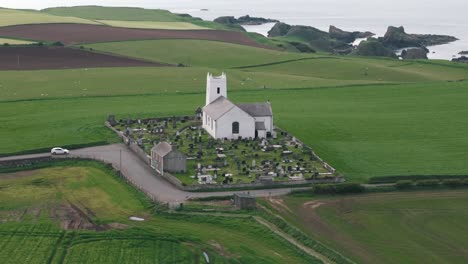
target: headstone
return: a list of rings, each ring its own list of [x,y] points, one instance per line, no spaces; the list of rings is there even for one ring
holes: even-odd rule
[[[128,136],[130,136],[132,133],[132,129],[131,131],[130,127],[127,127],[125,131],[125,135]]]
[[[256,160],[254,160],[256,159],[252,160],[252,168],[255,168],[256,166]]]
[[[115,115],[111,114],[112,115],[109,115],[107,120],[111,126],[115,126],[117,123],[115,119]]]

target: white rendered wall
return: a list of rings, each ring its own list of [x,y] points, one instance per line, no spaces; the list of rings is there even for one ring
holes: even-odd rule
[[[265,117],[255,117],[255,120],[258,122],[264,122],[265,126],[267,132],[272,132],[273,130],[273,118],[271,116],[267,116]]]
[[[216,121],[212,120],[204,111],[203,113],[203,127],[211,136],[215,138],[216,132]],[[212,125],[213,122],[213,127]]]
[[[244,138],[255,138],[255,119],[236,106],[217,120],[216,132],[215,133],[215,138],[219,139],[224,138],[233,139],[237,139],[237,136]],[[239,135],[232,135],[232,122],[239,122]]]
[[[224,72],[221,76],[212,76],[209,72],[207,78],[206,99],[206,105],[208,105],[219,97],[222,96],[226,98],[227,98],[227,78]],[[219,94],[218,91],[218,87],[219,89]]]

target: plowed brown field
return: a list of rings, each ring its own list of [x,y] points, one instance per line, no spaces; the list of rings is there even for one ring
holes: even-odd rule
[[[264,46],[251,39],[241,32],[213,30],[168,30],[123,28],[100,25],[74,24],[31,24],[29,25],[20,25],[0,27],[0,36],[27,39],[47,41],[59,41],[67,45],[86,43],[106,42],[117,41],[159,39],[197,39],[219,41],[264,48]]]
[[[89,68],[104,67],[123,67],[146,66],[165,66],[167,65],[135,59],[91,52],[77,49],[61,47],[0,47],[0,70],[26,70],[49,69]]]

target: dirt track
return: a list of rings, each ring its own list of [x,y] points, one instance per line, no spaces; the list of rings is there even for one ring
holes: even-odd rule
[[[228,42],[238,44],[266,48],[264,46],[247,37],[244,33],[240,32],[213,30],[167,30],[122,28],[99,25],[75,24],[32,24],[30,25],[18,25],[14,26],[0,27],[0,36],[47,41],[59,41],[67,45],[86,43],[106,42],[132,40],[167,39],[199,39]]]
[[[123,67],[146,66],[167,66],[165,65],[151,62],[128,58],[97,53],[76,49],[60,47],[0,47],[0,70],[25,70],[48,69],[92,68],[101,67]]]

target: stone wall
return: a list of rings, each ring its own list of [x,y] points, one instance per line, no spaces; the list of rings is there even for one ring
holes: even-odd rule
[[[51,156],[46,156],[42,157],[38,157],[13,160],[0,161],[0,169],[11,168],[18,168],[25,167],[41,163],[53,161],[55,159]]]
[[[164,178],[170,183],[179,189],[191,192],[212,191],[217,190],[228,191],[231,189],[259,189],[290,188],[306,186],[312,184],[326,184],[341,183],[346,180],[341,176],[322,179],[316,179],[295,181],[275,182],[267,184],[263,183],[253,183],[231,184],[196,185],[186,186],[176,177],[171,174],[166,172],[162,175],[157,173],[153,168],[151,168],[155,174]],[[150,166],[151,162],[151,157],[144,152],[134,141],[126,137],[122,131],[118,131],[107,122],[104,124],[115,132],[140,159]],[[330,172],[335,173],[335,169],[330,166],[317,156],[310,147],[307,146],[298,140],[295,140],[300,144],[309,149],[315,156]],[[161,120],[164,118],[158,118],[157,120]],[[193,116],[190,120],[194,120]],[[155,120],[157,119],[147,119],[150,120]],[[281,129],[275,128],[281,131]]]

